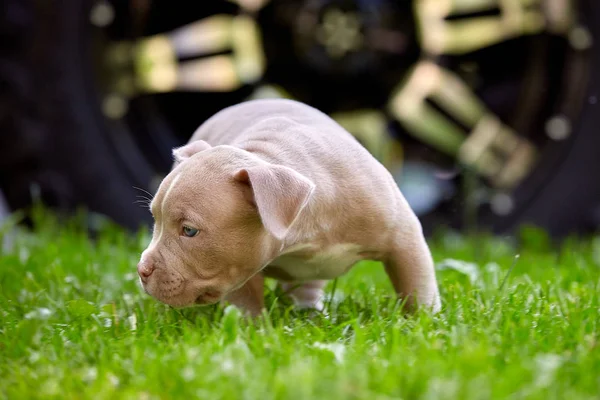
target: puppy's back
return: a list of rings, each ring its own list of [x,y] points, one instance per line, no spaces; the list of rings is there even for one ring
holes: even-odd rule
[[[334,134],[354,138],[341,127],[341,126],[327,115],[315,108],[297,101],[285,99],[259,99],[246,101],[223,109],[204,122],[194,133],[190,141],[201,139],[207,141],[212,145],[229,144],[235,143],[244,132],[265,120],[280,117],[289,119],[303,125],[329,131]]]

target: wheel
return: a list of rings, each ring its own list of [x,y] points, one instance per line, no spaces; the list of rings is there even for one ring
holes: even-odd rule
[[[509,233],[525,221],[539,225],[556,235],[594,230],[600,225],[600,181],[593,176],[600,163],[594,153],[600,139],[593,131],[600,121],[597,110],[600,25],[600,4],[592,0],[468,1],[418,0],[250,0],[173,3],[163,1],[61,1],[50,6],[40,1],[8,1],[2,23],[2,43],[12,43],[2,53],[0,76],[5,87],[3,103],[12,107],[0,120],[0,182],[12,208],[28,206],[34,187],[48,204],[68,211],[81,204],[131,229],[150,221],[149,213],[135,202],[142,190],[153,192],[171,165],[170,149],[185,142],[200,123],[223,107],[255,97],[288,97],[303,101],[328,113],[351,132],[389,168],[428,232],[444,224],[461,229],[474,225]]]

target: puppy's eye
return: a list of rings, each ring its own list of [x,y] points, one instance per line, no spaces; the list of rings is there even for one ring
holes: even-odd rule
[[[184,225],[182,229],[183,235],[187,237],[192,237],[196,236],[199,232],[199,230],[198,229],[189,227]]]

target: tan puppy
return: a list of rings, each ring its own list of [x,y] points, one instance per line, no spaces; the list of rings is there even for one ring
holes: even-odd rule
[[[420,303],[437,311],[441,308],[438,288],[431,255],[423,235],[420,222],[410,208],[390,174],[353,136],[325,114],[304,104],[289,100],[272,99],[248,101],[222,110],[201,125],[186,145],[173,151],[175,162],[172,170],[162,182],[151,204],[155,224],[151,243],[142,254],[138,270],[144,289],[158,300],[175,307],[214,303],[224,299],[255,316],[263,309],[263,280],[265,276],[279,279],[299,306],[322,308],[322,289],[326,281],[344,274],[358,261],[366,259],[382,261],[396,292],[405,299],[410,310]]]

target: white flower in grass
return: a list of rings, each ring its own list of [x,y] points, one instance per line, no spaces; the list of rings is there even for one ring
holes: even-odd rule
[[[82,377],[84,381],[89,382],[96,380],[98,373],[97,368],[95,367],[88,367],[84,372]]]
[[[49,318],[52,314],[52,312],[50,309],[41,307],[43,308],[38,308],[32,311],[31,311],[25,315],[25,319],[36,319],[45,320]]]
[[[132,295],[128,293],[124,293],[126,294],[123,294],[123,301],[124,301],[126,305],[130,306],[133,305],[134,301],[134,299]]]
[[[32,351],[30,354],[29,358],[29,362],[32,363],[36,363],[41,357],[40,353],[38,352]]]
[[[30,257],[30,253],[28,248],[24,247],[21,247],[19,250],[19,261],[23,264],[25,264],[29,258]],[[33,279],[29,276],[30,273],[27,274],[27,275],[29,279]]]
[[[18,299],[20,303],[26,303],[33,299],[34,295],[30,292],[25,289],[21,289],[19,293]]]
[[[194,347],[187,349],[186,353],[189,360],[193,360],[200,355],[200,351],[198,348]]]
[[[137,318],[135,314],[133,314],[129,316],[127,318],[130,325],[130,329],[134,332],[137,328]]]
[[[313,345],[315,348],[331,352],[335,358],[338,363],[343,363],[344,359],[346,348],[343,344],[339,343],[325,343],[315,342]]]
[[[112,385],[116,387],[117,386],[119,385],[120,381],[118,377],[111,373],[108,373],[107,376],[107,378]]]
[[[224,372],[229,372],[233,371],[234,367],[234,362],[229,358],[225,358],[222,360],[221,367]]]
[[[214,354],[211,358],[211,362],[216,365],[220,365],[222,372],[226,374],[233,372],[235,368],[235,364],[230,355],[231,351],[226,351],[227,354],[222,353]]]
[[[73,346],[73,342],[69,340],[65,331],[61,329],[59,332],[59,335],[63,341],[64,346],[67,347],[71,347]]]
[[[132,281],[136,279],[136,274],[129,272],[124,275],[124,279],[127,281]]]
[[[215,354],[211,357],[211,361],[216,365],[220,365],[221,371],[226,374],[234,374],[236,371],[236,367],[241,360],[252,358],[252,354],[249,348],[245,342],[238,338],[236,341],[230,344],[220,353]]]
[[[181,374],[182,378],[186,381],[192,381],[195,377],[195,371],[191,366],[187,366],[182,370]]]
[[[564,361],[563,357],[557,354],[540,354],[535,357],[535,362],[536,366],[535,370],[537,374],[535,378],[535,386],[540,387],[548,387],[554,380],[557,372],[559,368],[563,365]]]
[[[237,319],[239,318],[243,315],[242,314],[239,308],[233,305],[228,305],[224,308],[223,312],[224,316],[229,316],[230,314],[233,318]]]

